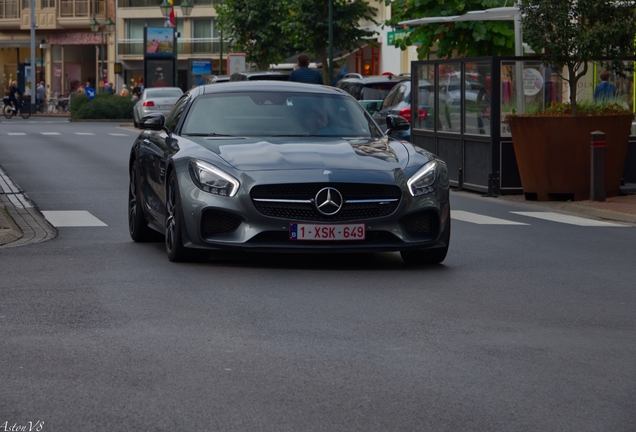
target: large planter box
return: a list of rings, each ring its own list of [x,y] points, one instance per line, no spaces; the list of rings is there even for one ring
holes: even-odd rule
[[[606,197],[618,196],[625,161],[633,116],[629,115],[565,117],[514,116],[509,119],[515,153],[525,199],[542,201],[561,200],[590,200],[591,169],[590,156],[591,132],[600,131],[606,133],[606,156],[605,175]]]

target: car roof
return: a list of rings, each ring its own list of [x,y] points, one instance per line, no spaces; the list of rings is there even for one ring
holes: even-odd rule
[[[183,92],[181,88],[179,87],[148,87],[150,88],[146,88],[145,91],[149,91],[151,92],[163,90],[178,90],[182,92]]]
[[[193,88],[190,92],[194,97],[200,94],[229,93],[249,91],[260,91],[264,92],[279,91],[289,91],[303,93],[325,94],[338,95],[349,95],[340,89],[329,86],[283,81],[261,81],[256,80],[252,81],[237,81],[224,83],[222,86],[212,84],[208,84]]]
[[[339,82],[359,82],[364,84],[371,83],[382,83],[394,81],[398,82],[411,79],[407,76],[398,76],[394,75],[382,76],[363,76],[359,74],[355,73],[349,73],[344,76]]]

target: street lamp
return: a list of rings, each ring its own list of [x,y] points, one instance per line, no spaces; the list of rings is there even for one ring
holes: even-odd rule
[[[43,39],[39,45],[40,51],[40,58],[41,62],[40,73],[40,81],[44,81],[44,49],[49,47],[46,43],[46,40]]]
[[[115,24],[110,17],[107,18],[100,32],[100,25],[94,16],[90,24],[91,31],[95,34],[101,33],[100,59],[100,71],[98,77],[99,82],[103,82],[104,80],[104,26],[106,29],[106,34],[110,34],[113,30],[115,26]],[[95,87],[99,87],[99,84]]]
[[[177,59],[178,47],[178,42],[175,40],[174,53],[174,86],[178,88],[178,63]],[[164,0],[162,4],[159,6],[162,14],[165,18],[169,18],[170,14],[173,9],[173,5],[166,0]],[[190,1],[186,0],[180,5],[183,16],[187,19],[190,15],[194,5]],[[177,26],[177,18],[176,11],[174,15],[175,38],[180,36],[178,32],[176,32]]]

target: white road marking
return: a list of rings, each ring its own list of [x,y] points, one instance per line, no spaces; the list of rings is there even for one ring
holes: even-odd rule
[[[469,212],[457,210],[451,210],[451,215],[452,219],[458,220],[471,223],[477,224],[494,225],[526,225],[528,224],[512,221],[491,217]]]
[[[41,132],[42,135],[60,135],[60,133],[56,132]]]
[[[123,136],[127,137],[130,135],[126,134],[114,133],[109,133],[109,135],[114,136]]]
[[[625,225],[616,223],[601,221],[574,216],[567,215],[553,212],[510,212],[512,213],[535,218],[556,222],[580,226],[607,227],[626,227],[629,225]]]
[[[75,132],[76,135],[95,135],[94,133],[82,132]]]
[[[49,222],[56,227],[84,227],[107,226],[107,225],[87,211],[42,211],[42,213]]]
[[[20,132],[9,132],[8,135],[15,136],[21,136],[26,135],[26,133]]]

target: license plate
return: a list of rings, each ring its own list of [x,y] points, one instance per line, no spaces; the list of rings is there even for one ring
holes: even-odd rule
[[[289,232],[290,240],[313,240],[317,241],[340,240],[365,240],[365,224],[341,224],[337,225],[313,224],[307,224],[291,223]]]

